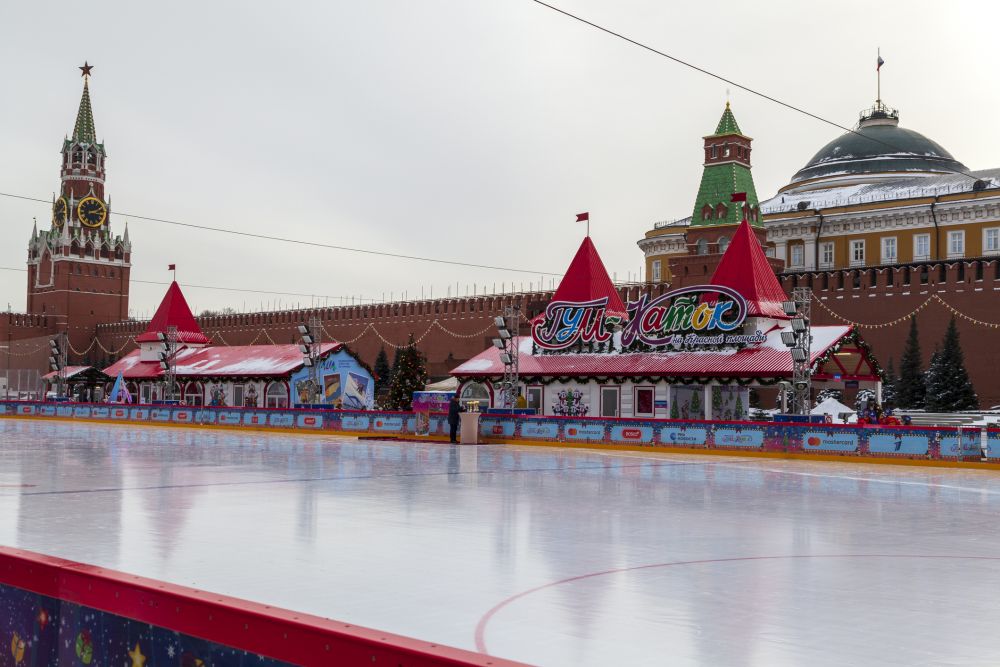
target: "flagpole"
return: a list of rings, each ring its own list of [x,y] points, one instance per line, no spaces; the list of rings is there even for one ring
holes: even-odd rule
[[[880,69],[881,65],[879,64],[877,67],[877,105],[881,105],[880,86]],[[878,47],[877,52],[877,61],[881,61],[880,54],[880,47]]]

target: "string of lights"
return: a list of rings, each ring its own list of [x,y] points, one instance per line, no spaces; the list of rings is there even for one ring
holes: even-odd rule
[[[1000,323],[989,322],[977,319],[962,312],[948,303],[938,295],[934,294],[930,296],[921,304],[907,314],[886,322],[878,323],[867,323],[857,322],[843,316],[833,310],[820,299],[815,299],[814,303],[818,304],[833,317],[847,324],[860,328],[878,329],[892,327],[909,321],[914,316],[931,304],[937,302],[957,317],[976,325],[1000,330]]]

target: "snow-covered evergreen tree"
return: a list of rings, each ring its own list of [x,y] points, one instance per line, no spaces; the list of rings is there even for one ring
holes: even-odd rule
[[[883,405],[887,405],[898,406],[898,401],[897,384],[899,380],[896,376],[892,358],[890,358],[885,370],[885,380],[882,386],[882,401]]]
[[[964,364],[964,356],[961,348],[955,319],[952,317],[939,351],[936,352],[925,378],[927,392],[926,399],[926,408],[931,411],[941,412],[965,410],[973,410],[978,408],[978,398]]]
[[[926,394],[916,317],[912,316],[909,334],[900,360],[900,375],[898,380],[895,384],[897,406],[904,409],[920,409],[924,408]]]
[[[841,389],[831,388],[826,388],[817,393],[814,407],[818,405],[829,398],[833,398],[838,401],[841,401],[843,397],[843,392]]]

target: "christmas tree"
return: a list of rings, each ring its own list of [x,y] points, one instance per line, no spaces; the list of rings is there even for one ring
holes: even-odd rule
[[[897,406],[904,409],[922,409],[925,403],[926,391],[921,363],[921,356],[916,318],[914,315],[911,319],[909,335],[902,354],[900,364],[900,375],[898,380],[895,384]]]
[[[965,410],[973,410],[978,408],[978,398],[964,364],[964,356],[961,348],[955,320],[952,316],[940,349],[936,352],[926,375],[926,408],[930,411],[943,412]]]
[[[407,346],[397,350],[397,357],[388,391],[387,406],[390,410],[411,410],[413,392],[424,390],[427,383],[426,361],[422,353],[417,349],[411,333]]]
[[[695,391],[692,396],[690,404],[690,418],[695,419],[702,419],[701,410],[701,402],[699,396],[699,392]]]
[[[896,377],[892,358],[890,358],[885,371],[885,380],[882,386],[882,401],[883,405],[891,405],[896,406],[898,402],[898,397],[897,388],[898,378]]]
[[[392,370],[384,346],[380,350],[376,358],[373,369],[375,378],[375,391],[377,396],[382,395],[388,388],[390,384],[392,376]]]

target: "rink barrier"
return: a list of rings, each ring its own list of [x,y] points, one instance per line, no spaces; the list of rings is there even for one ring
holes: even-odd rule
[[[286,665],[385,665],[413,667],[435,667],[469,665],[503,667],[521,664],[485,655],[259,604],[14,548],[0,547],[0,637],[11,665],[258,665],[262,667],[282,667]]]
[[[986,460],[1000,463],[1000,429],[961,428],[951,427],[809,424],[751,422],[498,415],[484,413],[480,418],[480,437],[485,443],[540,444],[640,450],[653,449],[837,457],[863,457],[877,459],[932,460],[950,462],[979,462],[983,457],[983,442],[988,443]],[[412,412],[290,409],[52,403],[27,401],[4,401],[0,403],[0,416],[64,419],[127,423],[305,432],[334,432],[349,435],[443,439],[449,434],[446,414],[431,414],[428,436],[415,436],[416,416]]]

